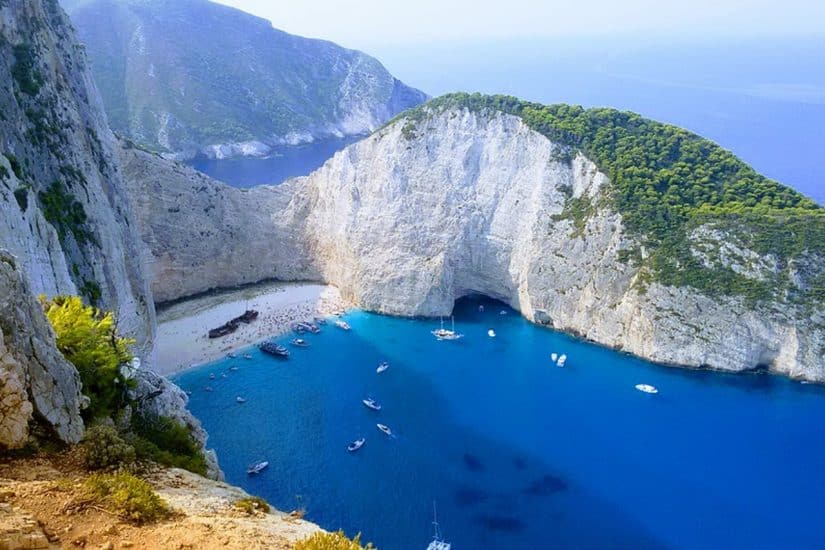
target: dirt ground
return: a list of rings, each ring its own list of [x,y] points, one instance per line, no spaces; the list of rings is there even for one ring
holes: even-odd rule
[[[156,523],[140,526],[124,521],[103,507],[89,500],[81,487],[89,474],[84,468],[78,451],[70,450],[59,454],[22,459],[0,459],[0,550],[52,548],[131,549],[289,549],[299,540],[319,529],[316,525],[276,511],[251,516],[234,508],[233,502],[248,495],[236,487],[202,478],[183,470],[155,468],[143,475],[175,512],[173,517]]]

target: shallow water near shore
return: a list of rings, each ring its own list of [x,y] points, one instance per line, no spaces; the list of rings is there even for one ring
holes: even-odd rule
[[[343,528],[351,535],[358,532],[384,550],[423,550],[431,537],[432,503],[437,500],[442,531],[455,550],[490,548],[812,548],[825,546],[825,421],[825,389],[773,376],[693,371],[658,366],[528,323],[512,310],[489,300],[463,299],[456,304],[456,330],[466,335],[458,342],[437,342],[429,332],[439,324],[431,320],[407,320],[354,311],[344,316],[353,328],[348,333],[328,324],[320,334],[303,336],[312,345],[305,349],[291,347],[291,359],[282,362],[252,350],[253,359],[226,359],[180,374],[174,380],[191,393],[190,408],[206,427],[228,481],[265,498],[281,510],[306,509],[308,519],[327,529]],[[271,466],[257,477],[246,476],[247,464],[267,459]],[[380,412],[369,411],[360,401],[370,395],[384,406]],[[346,452],[348,442],[366,436],[366,445],[356,453]],[[569,355],[565,369],[550,363],[551,352]],[[638,383],[653,384],[661,393],[651,396],[633,388]],[[396,434],[388,438],[376,429],[377,421],[389,425]],[[386,359],[392,367],[376,375],[376,365]]]

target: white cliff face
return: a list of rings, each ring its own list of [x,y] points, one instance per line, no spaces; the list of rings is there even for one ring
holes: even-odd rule
[[[123,150],[127,177],[138,208],[142,238],[153,261],[153,288],[157,297],[172,299],[213,288],[268,278],[322,280],[338,286],[345,298],[367,309],[399,315],[447,315],[458,297],[477,292],[506,302],[533,320],[657,362],[740,371],[763,366],[792,376],[824,381],[825,317],[821,307],[809,323],[798,323],[794,312],[763,307],[755,311],[737,298],[712,299],[691,290],[643,283],[638,268],[621,260],[621,252],[636,245],[624,231],[621,216],[610,210],[603,198],[609,181],[590,160],[553,143],[510,115],[452,110],[413,125],[402,119],[344,150],[310,176],[291,180],[280,186],[240,191],[179,167],[174,178],[164,177],[163,160],[134,150]],[[587,195],[597,207],[582,229],[563,214],[567,198]]]
[[[151,350],[154,327],[154,309],[138,254],[139,249],[131,221],[131,211],[113,149],[114,140],[81,48],[75,41],[71,25],[56,2],[33,0],[10,0],[0,4],[0,150],[0,247],[15,256],[34,294],[82,294],[99,305],[116,313],[121,332],[138,340],[137,350],[141,355]]]

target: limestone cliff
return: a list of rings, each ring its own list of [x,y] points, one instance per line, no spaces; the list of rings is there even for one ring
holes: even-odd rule
[[[339,287],[346,298],[365,308],[398,315],[448,315],[456,298],[475,292],[503,300],[530,319],[658,362],[738,371],[760,367],[797,377],[825,382],[823,312],[822,303],[807,312],[771,303],[755,306],[736,296],[710,297],[691,288],[650,282],[642,269],[624,257],[640,245],[607,199],[611,182],[590,159],[530,129],[521,118],[497,112],[480,113],[458,108],[432,114],[426,121],[399,120],[339,153],[313,174],[281,185],[241,191],[223,185],[180,165],[170,168],[166,160],[135,149],[123,148],[124,168],[136,206],[141,234],[152,262],[153,288],[158,299],[167,300],[213,288],[268,278],[324,280]],[[731,258],[747,256],[746,247],[724,232],[712,237],[717,249],[730,242]],[[583,221],[568,214],[570,202],[584,197],[595,206]],[[716,229],[701,232],[704,246]]]
[[[151,349],[154,326],[154,308],[139,258],[129,204],[113,149],[114,139],[108,125],[81,46],[76,42],[71,24],[56,2],[49,0],[8,0],[0,3],[0,176],[0,246],[15,256],[34,294],[80,294],[97,305],[116,312],[120,330],[137,340],[140,354]]]

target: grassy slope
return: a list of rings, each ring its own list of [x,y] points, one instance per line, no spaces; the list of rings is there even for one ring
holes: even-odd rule
[[[647,279],[675,286],[690,286],[710,295],[741,295],[752,303],[771,301],[797,304],[821,309],[825,303],[825,209],[803,195],[755,172],[752,168],[716,144],[686,130],[646,119],[634,113],[605,108],[584,109],[578,106],[533,104],[513,97],[461,93],[443,96],[397,117],[406,119],[404,134],[413,137],[417,123],[438,112],[455,108],[498,111],[521,117],[527,125],[557,143],[569,146],[571,154],[579,150],[610,177],[609,204],[623,215],[626,227],[648,254],[643,260],[639,249],[628,251],[626,258],[642,265]],[[702,225],[719,228],[743,246],[775,261],[777,269],[756,277],[734,271],[718,255],[706,266],[691,253],[691,232]],[[570,199],[564,213],[580,226],[597,207],[584,199]]]

